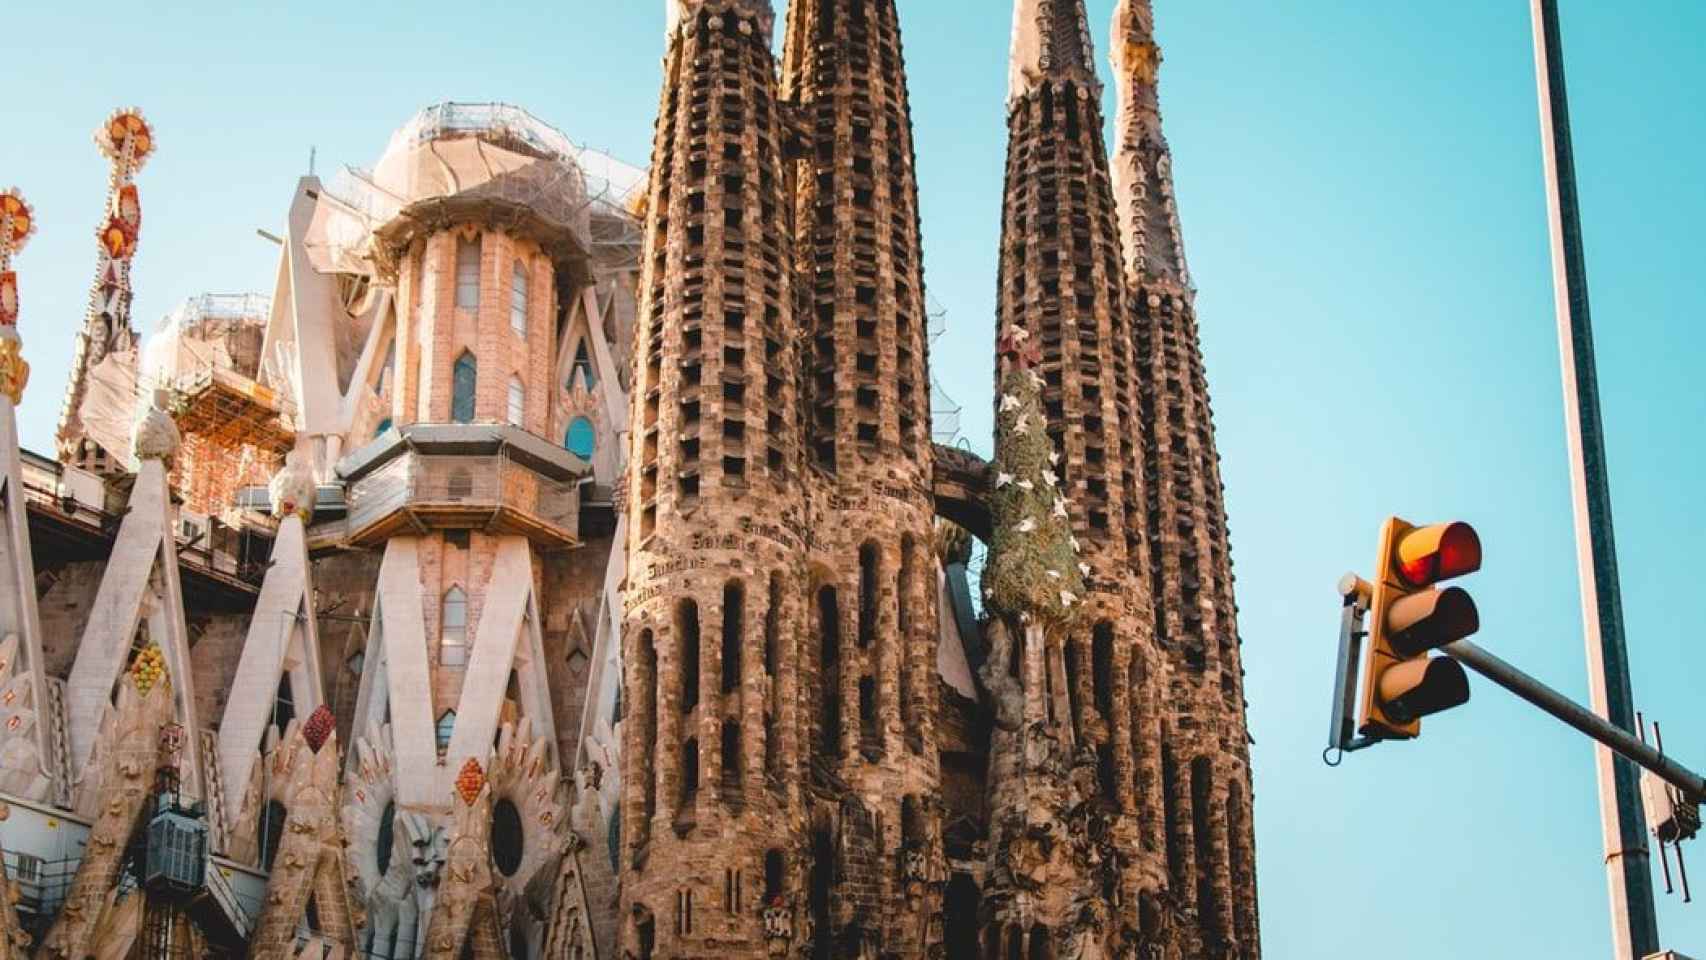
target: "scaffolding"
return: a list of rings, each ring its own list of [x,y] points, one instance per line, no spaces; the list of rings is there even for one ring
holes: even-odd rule
[[[329,261],[349,267],[362,262],[389,274],[397,246],[447,217],[478,208],[485,218],[521,234],[531,233],[549,249],[598,261],[600,267],[637,263],[643,233],[633,208],[646,187],[646,173],[601,151],[582,146],[522,108],[502,103],[441,103],[422,110],[394,134],[377,164],[370,170],[347,166],[323,193],[334,207],[315,242],[323,245]]]
[[[960,438],[963,407],[955,402],[932,372],[931,379],[931,403],[932,437],[937,444],[954,445]],[[926,307],[928,336],[933,349],[947,330],[947,309],[932,295],[927,294]]]

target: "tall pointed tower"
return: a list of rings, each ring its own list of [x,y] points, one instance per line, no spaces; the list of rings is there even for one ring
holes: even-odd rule
[[[1007,956],[1051,943],[1058,949],[1095,940],[1110,955],[1130,948],[1154,926],[1162,816],[1156,673],[1142,508],[1144,487],[1138,469],[1135,374],[1113,197],[1102,135],[1100,98],[1082,0],[1018,0],[1015,7],[1008,110],[1009,142],[1000,262],[998,321],[1006,355],[998,396],[1006,418],[1026,402],[1009,380],[1013,368],[1026,369],[1040,395],[1041,424],[1022,416],[1002,428],[1011,435],[1041,428],[1050,441],[1049,469],[1042,478],[997,476],[996,484],[1053,484],[1086,582],[1084,596],[1073,598],[1070,624],[1041,632],[1022,618],[993,625],[992,647],[1005,650],[1006,664],[985,663],[985,686],[1010,687],[1023,704],[1022,720],[991,747],[990,873],[985,882],[985,948]],[[1083,840],[1066,849],[1032,857],[1029,839],[1055,828]],[[997,532],[996,541],[1024,545],[1012,535],[1043,526],[1022,521],[1016,531]]]
[[[59,460],[102,475],[125,471],[124,455],[136,409],[139,339],[132,325],[131,265],[139,242],[141,211],[135,177],[155,148],[155,133],[138,109],[117,110],[96,132],[95,143],[110,162],[109,187],[103,219],[97,231],[97,265],[83,326],[79,333],[56,434]]]
[[[1145,426],[1143,464],[1150,494],[1146,518],[1151,554],[1149,588],[1155,598],[1155,634],[1169,664],[1163,755],[1167,862],[1174,904],[1187,918],[1180,928],[1195,955],[1259,958],[1249,742],[1223,494],[1196,319],[1195,297],[1185,259],[1173,189],[1170,151],[1162,134],[1157,91],[1160,48],[1155,44],[1151,0],[1120,0],[1113,22],[1113,63],[1119,102],[1114,176],[1137,361],[1141,417]]]
[[[802,342],[807,474],[811,507],[811,611],[801,669],[812,795],[810,852],[814,936],[907,956],[922,956],[940,937],[940,886],[929,879],[943,875],[939,793],[936,569],[930,484],[933,462],[927,353],[928,341],[913,138],[899,22],[894,0],[794,0],[789,9],[782,79],[783,96],[796,107],[803,154],[794,199]]]
[[[632,448],[626,488],[629,538],[623,631],[622,874],[619,949],[637,957],[752,955],[766,948],[765,906],[797,888],[801,767],[795,731],[796,643],[803,617],[804,503],[796,423],[793,251],[771,36],[774,16],[767,0],[668,0],[664,83],[654,141],[634,368]]]

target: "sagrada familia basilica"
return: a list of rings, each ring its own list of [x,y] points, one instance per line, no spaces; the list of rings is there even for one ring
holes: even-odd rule
[[[898,0],[792,0],[780,26],[768,0],[667,0],[661,93],[649,172],[596,155],[514,106],[439,104],[410,120],[371,169],[299,180],[289,195],[272,295],[192,299],[143,340],[131,312],[147,165],[171,163],[170,144],[138,109],[116,111],[95,135],[112,169],[93,278],[51,456],[20,450],[14,413],[29,380],[19,341],[35,319],[17,315],[35,213],[16,190],[0,203],[0,958],[885,958],[1254,960],[1260,956],[1246,706],[1219,466],[1156,86],[1160,61],[1149,0],[1119,0],[1112,31],[1116,143],[1105,144],[1102,96],[1082,0],[1015,0],[993,374],[997,429],[990,462],[939,440],[932,418],[931,333]]]

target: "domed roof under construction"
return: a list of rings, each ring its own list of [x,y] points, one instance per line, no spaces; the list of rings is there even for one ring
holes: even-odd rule
[[[591,217],[587,179],[578,158],[580,150],[560,132],[521,108],[509,105],[441,103],[422,110],[394,134],[372,175],[372,183],[395,208],[381,220],[375,235],[394,250],[417,235],[456,222],[481,222],[535,240],[555,255],[570,260],[586,256]]]

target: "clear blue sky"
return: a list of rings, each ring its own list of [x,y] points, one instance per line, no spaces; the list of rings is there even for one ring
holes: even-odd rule
[[[1262,918],[1269,958],[1362,958],[1377,936],[1386,959],[1607,956],[1608,932],[1590,751],[1581,739],[1480,681],[1471,706],[1428,722],[1424,740],[1357,755],[1336,772],[1321,766],[1340,573],[1369,567],[1381,518],[1469,519],[1482,530],[1488,567],[1469,584],[1483,609],[1483,643],[1575,695],[1585,696],[1527,3],[1157,0],[1167,118],[1223,453],[1252,704]],[[645,164],[655,110],[662,15],[656,0],[461,4],[15,3],[5,13],[9,41],[0,64],[0,184],[18,184],[37,206],[42,231],[20,261],[24,339],[36,376],[21,412],[26,443],[46,451],[90,275],[105,170],[89,133],[113,106],[141,104],[158,125],[160,150],[141,177],[146,220],[136,269],[138,321],[150,326],[184,296],[272,288],[276,250],[253,232],[277,227],[313,144],[323,173],[342,163],[371,164],[391,131],[421,105],[447,98],[519,102],[580,140]],[[1619,4],[1564,0],[1564,19],[1627,617],[1639,706],[1666,721],[1672,750],[1706,766],[1706,720],[1698,711],[1705,655],[1687,638],[1700,594],[1691,548],[1706,539],[1700,487],[1706,402],[1697,371],[1706,351],[1698,310],[1706,283],[1696,225],[1706,222],[1700,153],[1706,139],[1705,5],[1681,0]],[[1000,0],[901,0],[915,111],[929,289],[951,312],[951,329],[934,354],[936,374],[966,407],[965,433],[986,450],[1009,8]],[[1706,911],[1660,901],[1667,946],[1706,953]],[[1091,0],[1091,17],[1103,67],[1112,0]]]

